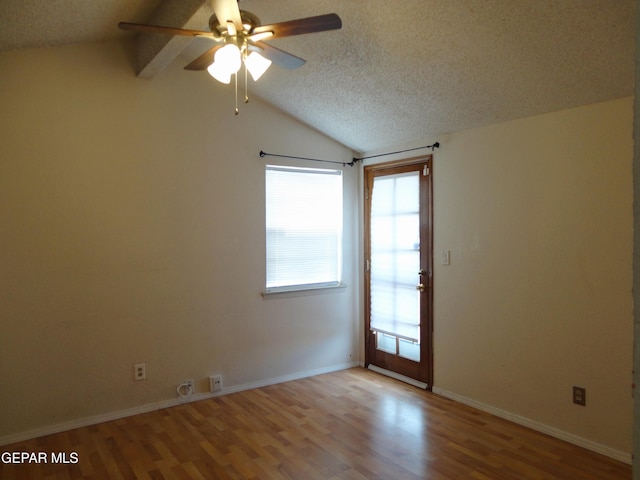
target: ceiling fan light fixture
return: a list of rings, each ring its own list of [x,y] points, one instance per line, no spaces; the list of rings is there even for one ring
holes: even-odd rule
[[[237,45],[230,43],[216,51],[214,58],[214,64],[220,64],[220,67],[231,74],[236,73],[240,69],[241,63],[241,55],[240,50]]]
[[[254,81],[257,81],[266,71],[271,65],[272,61],[264,57],[257,52],[253,51],[245,59],[245,64]]]
[[[207,69],[208,73],[214,78],[218,81],[225,84],[229,84],[231,79],[232,72],[227,71],[222,65],[217,62],[213,62]]]

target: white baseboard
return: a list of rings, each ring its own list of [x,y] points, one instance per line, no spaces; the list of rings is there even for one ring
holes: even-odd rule
[[[119,419],[153,411],[213,397],[291,381],[359,366],[359,362],[355,361],[291,374],[224,388],[219,392],[212,393],[208,392],[194,394],[187,398],[176,398],[107,413],[83,418],[9,435],[0,436],[0,446],[16,443],[48,435]]]
[[[318,369],[305,371],[287,375],[229,387],[223,389],[223,393],[226,394],[253,389],[300,379],[333,372],[355,367],[359,365],[357,361],[341,364]],[[204,394],[204,398],[206,398],[218,395],[218,393],[214,394]]]
[[[602,445],[598,443],[541,423],[477,401],[469,398],[434,386],[432,391],[436,394],[507,420],[570,443],[628,464],[632,464],[632,458],[631,453],[621,451]]]
[[[350,368],[364,365],[357,361],[311,370],[305,371],[224,388],[221,392],[211,393],[207,392],[194,394],[188,399],[176,398],[84,418],[9,435],[0,436],[0,446],[24,441],[39,437],[114,420],[204,399],[227,394],[248,390]],[[527,418],[517,415],[434,386],[432,392],[450,399],[554,437],[628,464],[632,463],[631,454],[611,448]]]

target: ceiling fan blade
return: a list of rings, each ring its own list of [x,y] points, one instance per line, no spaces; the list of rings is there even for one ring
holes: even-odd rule
[[[124,22],[119,22],[118,26],[122,29],[148,33],[156,33],[173,35],[177,35],[197,37],[205,37],[214,39],[218,38],[211,33],[212,32],[176,28],[172,27],[159,26]]]
[[[224,45],[216,45],[208,50],[203,54],[184,67],[185,70],[190,70],[199,71],[207,69],[214,61],[214,56],[217,50],[221,48]]]
[[[274,63],[284,68],[292,70],[302,66],[307,62],[303,59],[284,51],[263,42],[252,42],[261,49],[260,54]]]
[[[226,25],[228,21],[232,21],[238,31],[242,31],[243,29],[240,11],[238,7],[237,0],[210,0],[215,14],[218,20],[221,25]]]
[[[253,34],[268,32],[273,32],[273,38],[290,36],[339,29],[343,26],[340,17],[334,13],[322,15],[277,23],[269,25],[263,25],[255,27],[251,32]]]

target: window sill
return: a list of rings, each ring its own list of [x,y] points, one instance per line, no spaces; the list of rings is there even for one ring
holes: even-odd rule
[[[286,298],[333,293],[337,290],[347,289],[347,285],[343,283],[323,286],[313,286],[283,287],[266,290],[262,294],[263,299]]]

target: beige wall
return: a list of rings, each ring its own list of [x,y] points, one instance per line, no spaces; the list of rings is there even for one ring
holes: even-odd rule
[[[360,306],[357,169],[345,168],[345,280],[351,287],[337,293],[265,300],[260,295],[264,281],[263,164],[258,151],[350,160],[353,153],[254,99],[234,118],[231,94],[204,75],[183,71],[178,64],[151,81],[136,79],[120,43],[0,53],[0,289],[0,382],[0,441],[27,432],[175,398],[175,385],[187,378],[196,378],[199,393],[206,390],[206,376],[220,372],[229,388],[343,366],[362,358]],[[631,282],[632,216],[632,100],[625,99],[428,139],[443,144],[434,154],[435,226],[435,386],[441,391],[523,417],[622,452],[630,452],[632,317]],[[572,384],[587,387],[587,407],[573,406],[570,397]],[[148,381],[132,381],[132,363],[147,362]],[[439,266],[439,251],[451,249],[451,266]]]
[[[350,161],[354,153],[254,99],[233,116],[233,87],[222,87],[204,73],[184,72],[179,64],[151,81],[136,79],[121,43],[0,53],[0,322],[0,440],[11,440],[22,433],[176,398],[176,386],[185,379],[195,378],[198,392],[207,392],[207,376],[220,372],[227,388],[346,366],[358,358],[357,278],[350,263],[345,263],[346,290],[318,295],[264,300],[264,163],[258,151]],[[356,247],[357,169],[345,168],[345,259],[354,258]],[[134,383],[132,364],[146,361],[148,380]]]
[[[623,458],[631,453],[632,411],[631,388],[632,354],[632,99],[614,101],[480,128],[448,135],[404,148],[440,141],[442,147],[434,153],[434,385],[437,392],[486,408],[576,440],[584,439],[590,448],[602,444],[605,452]],[[573,405],[571,397],[573,384],[587,388],[587,407]],[[451,250],[451,266],[440,266],[440,251]]]

